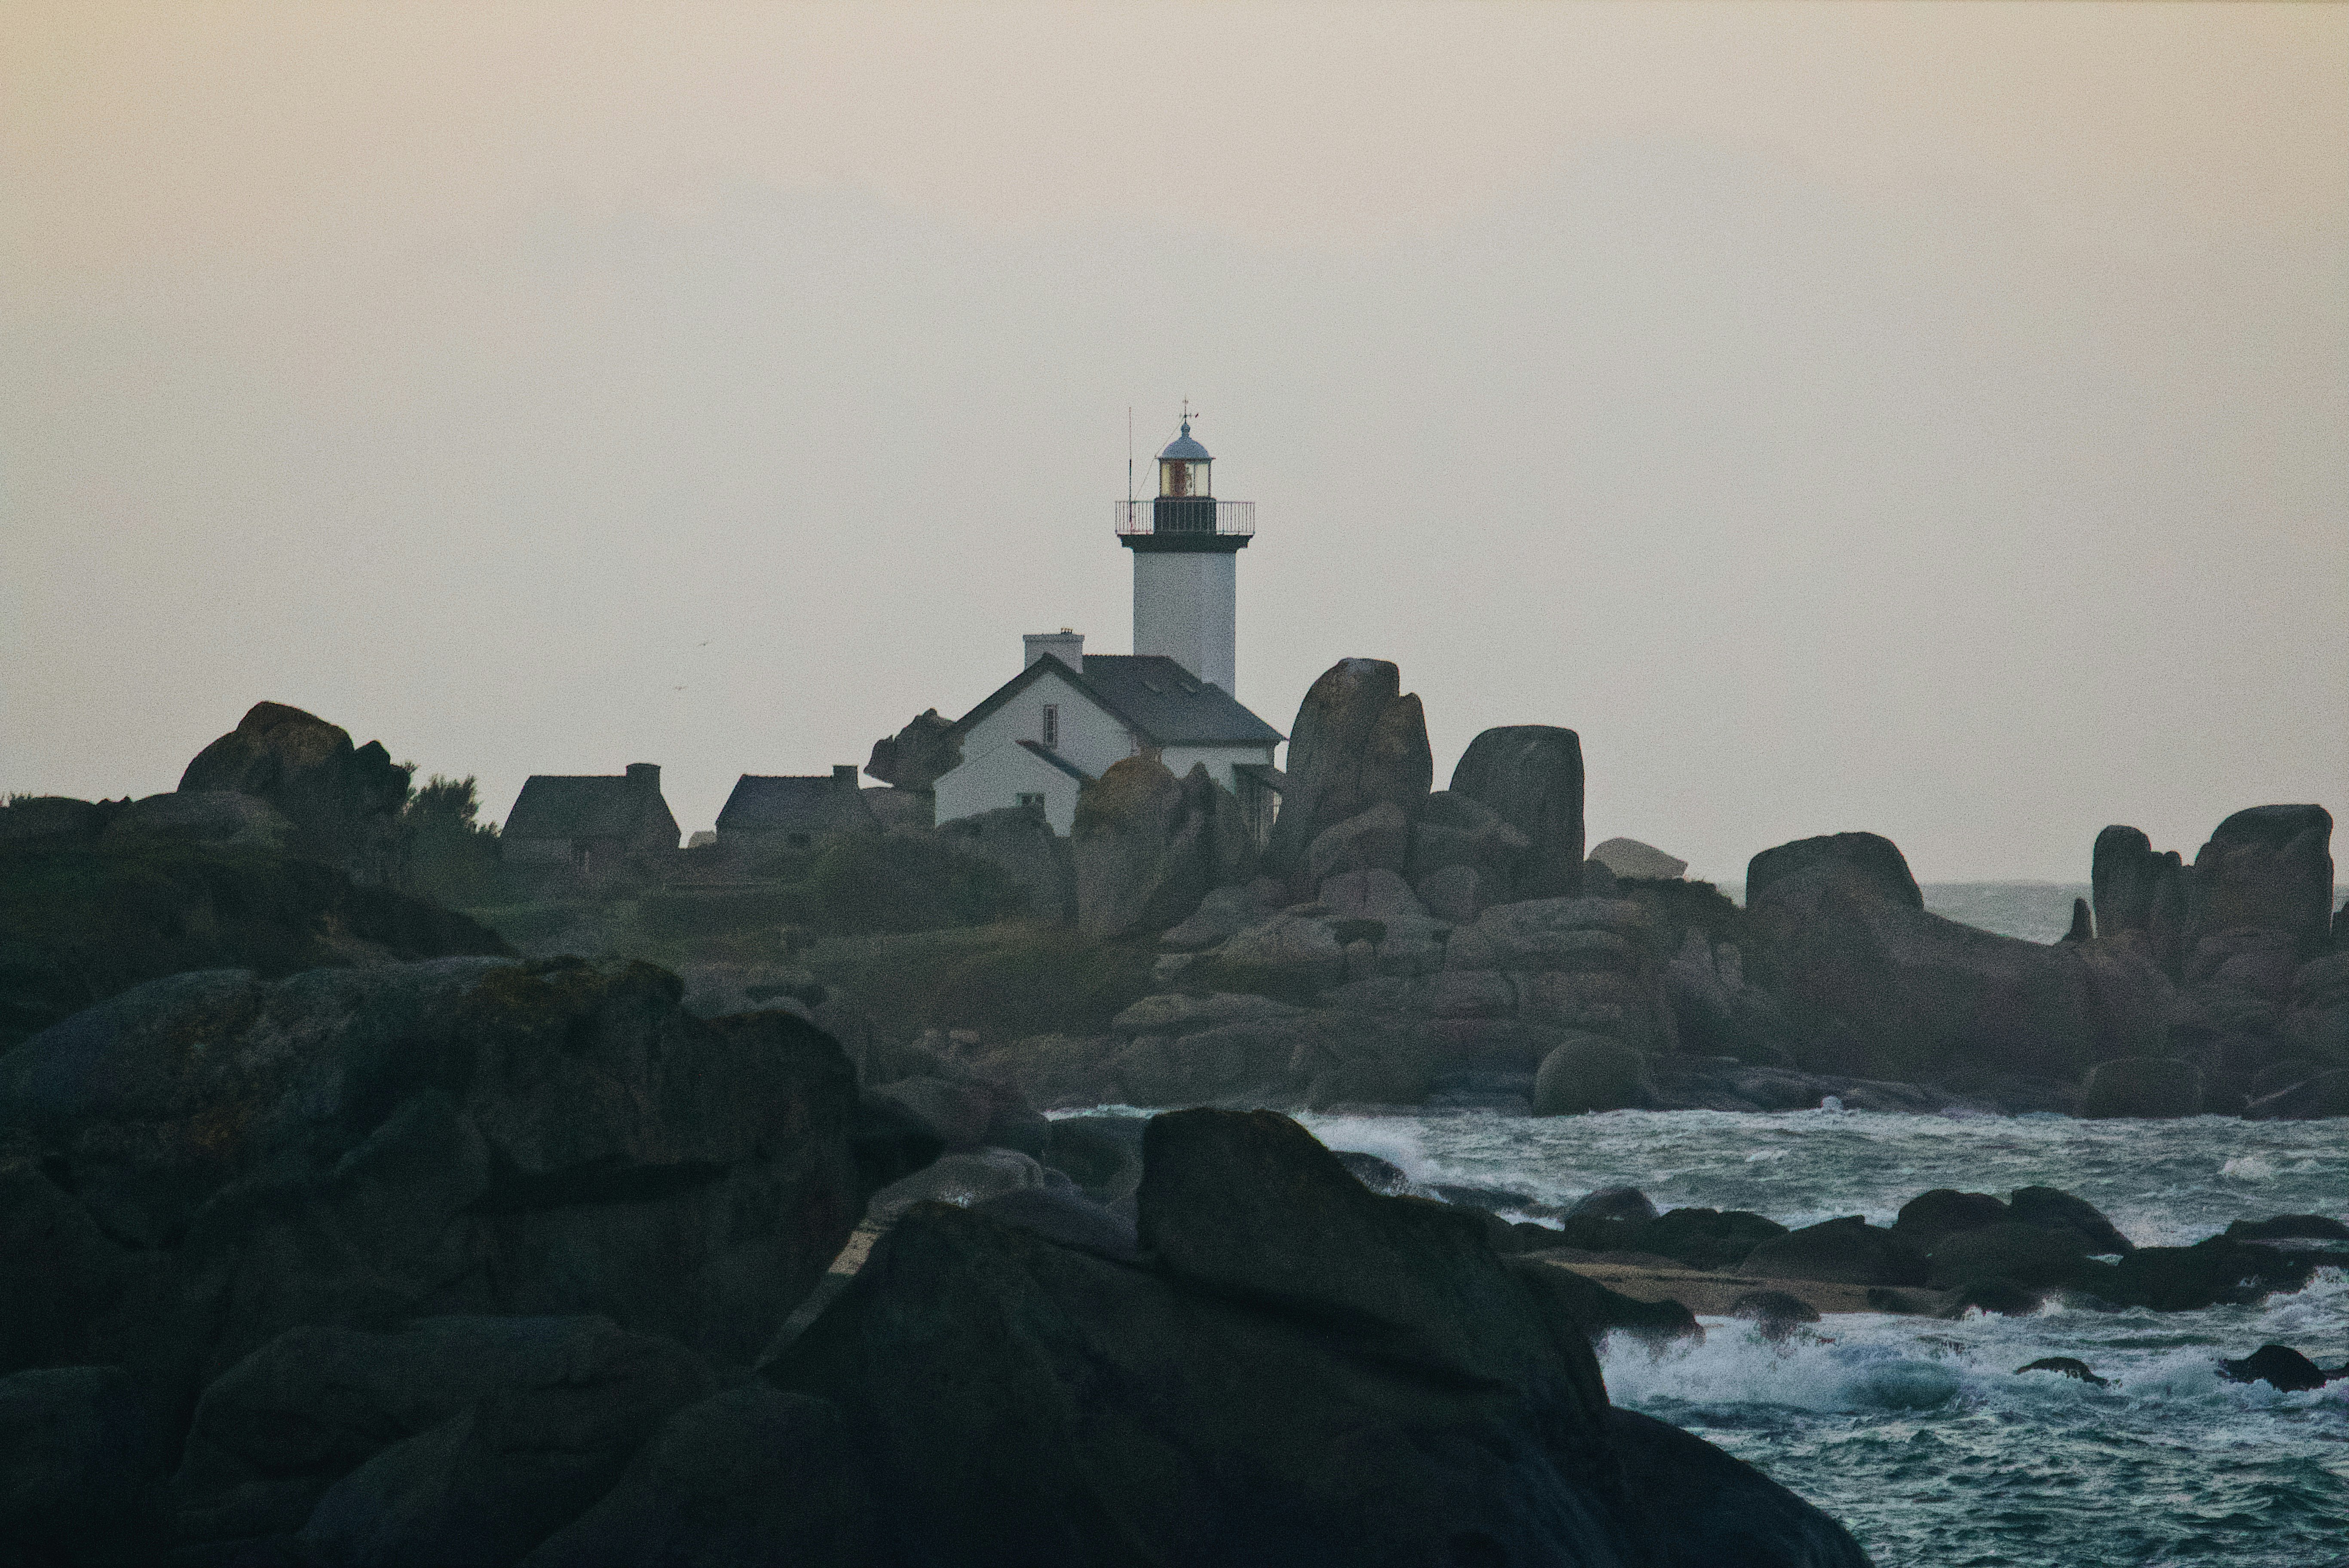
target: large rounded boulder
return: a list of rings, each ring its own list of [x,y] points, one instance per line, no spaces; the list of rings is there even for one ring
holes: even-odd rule
[[[1321,833],[1381,804],[1392,805],[1409,820],[1415,820],[1432,788],[1433,764],[1418,697],[1401,693],[1398,666],[1381,660],[1352,658],[1341,660],[1317,679],[1301,704],[1290,734],[1286,787],[1265,857],[1273,873],[1297,880],[1300,897],[1309,893],[1313,879],[1304,872],[1308,850]]]
[[[1648,1103],[1652,1096],[1644,1057],[1638,1050],[1600,1035],[1572,1033],[1545,1057],[1537,1074],[1534,1089],[1534,1113],[1547,1116],[1631,1109]]]
[[[180,792],[233,791],[264,799],[293,822],[297,851],[342,868],[359,881],[381,882],[391,874],[397,855],[398,815],[406,801],[410,774],[394,763],[379,741],[355,748],[347,731],[296,707],[264,701],[249,709],[234,730],[210,744],[190,762],[178,785]]]
[[[2137,1057],[2100,1062],[2088,1072],[2082,1088],[2079,1114],[2087,1119],[2170,1119],[2199,1115],[2203,1108],[2202,1077],[2193,1063],[2176,1057]]]
[[[1450,793],[1485,806],[1528,841],[1528,848],[1517,863],[1516,894],[1519,899],[1570,896],[1581,892],[1584,860],[1584,769],[1578,733],[1552,726],[1526,725],[1493,727],[1479,734],[1462,755],[1451,780]]]

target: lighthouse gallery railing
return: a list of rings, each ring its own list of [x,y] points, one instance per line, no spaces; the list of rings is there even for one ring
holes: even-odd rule
[[[1164,497],[1113,502],[1118,535],[1210,534],[1224,536],[1252,536],[1256,530],[1254,501],[1223,500],[1211,498]]]

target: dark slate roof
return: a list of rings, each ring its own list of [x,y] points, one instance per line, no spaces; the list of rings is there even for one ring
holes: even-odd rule
[[[1087,774],[1074,764],[1038,741],[1030,739],[1020,739],[1018,744],[1058,769],[1082,783],[1092,782],[1092,776]]]
[[[675,828],[658,789],[647,789],[625,776],[540,776],[528,779],[500,831],[507,838],[571,838],[634,837],[644,828],[647,812],[656,810]]]
[[[1072,671],[1054,655],[1044,655],[957,721],[952,730],[959,737],[1050,670],[1060,675],[1134,730],[1145,743],[1161,747],[1213,744],[1279,744],[1285,738],[1214,684],[1199,681],[1170,656],[1086,655],[1082,675]]]
[[[719,831],[785,831],[816,833],[850,830],[873,824],[870,810],[853,781],[845,784],[834,776],[755,776],[742,775],[715,821]]]

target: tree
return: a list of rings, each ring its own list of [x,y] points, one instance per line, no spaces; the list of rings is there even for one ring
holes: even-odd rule
[[[500,844],[497,825],[478,821],[480,805],[474,776],[453,779],[435,773],[422,787],[410,787],[400,818],[402,880],[408,890],[451,906],[485,903],[496,896]]]

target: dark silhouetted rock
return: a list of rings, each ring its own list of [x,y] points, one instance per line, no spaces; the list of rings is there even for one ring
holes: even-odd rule
[[[178,787],[181,793],[228,790],[264,799],[293,822],[295,851],[338,867],[364,883],[388,880],[397,860],[398,815],[406,802],[409,773],[393,763],[379,741],[355,748],[347,732],[302,710],[265,701],[250,708],[234,730],[207,746],[186,768]]]
[[[1790,1336],[1799,1326],[1821,1321],[1821,1313],[1800,1298],[1781,1291],[1761,1290],[1744,1293],[1730,1304],[1730,1315],[1756,1323],[1764,1338],[1779,1342]]]
[[[413,1563],[512,1563],[593,1504],[617,1481],[629,1460],[672,1413],[709,1395],[710,1377],[693,1357],[676,1345],[650,1337],[613,1336],[595,1345],[599,1353],[567,1361],[544,1377],[526,1379],[486,1393],[448,1420],[382,1449],[330,1485],[296,1537],[303,1551],[324,1561],[366,1568]]]
[[[1446,873],[1473,875],[1481,892],[1479,907],[1511,898],[1516,866],[1530,847],[1530,841],[1490,806],[1467,796],[1448,790],[1431,793],[1413,829],[1406,871],[1414,886]]]
[[[1140,1182],[1142,1170],[1141,1150],[1145,1121],[1133,1117],[1084,1116],[1062,1118],[1050,1122],[1051,1136],[1045,1162],[1068,1175],[1086,1195],[1107,1204],[1131,1196]]]
[[[1058,923],[1076,919],[1076,874],[1071,842],[1056,834],[1039,810],[1030,807],[1006,807],[947,821],[936,830],[941,840],[960,853],[996,865],[1028,892],[1027,914],[1038,919]]]
[[[2230,1222],[2223,1233],[2226,1239],[2243,1241],[2305,1238],[2320,1240],[2349,1241],[2349,1225],[2331,1217],[2316,1214],[2281,1215],[2259,1220],[2240,1220]]]
[[[1799,1229],[1761,1243],[1747,1254],[1738,1270],[1748,1275],[1829,1281],[1865,1285],[1911,1286],[1925,1284],[1930,1268],[1924,1253],[1889,1230],[1868,1226],[1862,1218],[1854,1215]]]
[[[1768,1563],[1816,1568],[1867,1568],[1868,1559],[1850,1535],[1828,1516],[1770,1481],[1762,1472],[1680,1429],[1638,1412],[1619,1408],[1609,1411],[1607,1423],[1620,1453],[1628,1483],[1636,1493],[1652,1501],[1648,1538],[1660,1568],[1762,1568]],[[1457,1553],[1450,1561],[1463,1564],[1475,1560]]]
[[[1943,1236],[2000,1223],[2010,1217],[2007,1204],[1991,1195],[1936,1188],[1907,1202],[1898,1212],[1892,1231],[1912,1244],[1929,1253]]]
[[[2092,886],[2096,936],[2111,942],[2135,933],[2165,972],[2175,977],[2179,973],[2185,900],[2181,859],[2176,851],[2155,852],[2142,830],[2116,824],[2100,831],[2092,854]]]
[[[1545,1056],[1537,1076],[1534,1093],[1534,1114],[1547,1116],[1619,1109],[1647,1104],[1653,1092],[1646,1081],[1646,1061],[1639,1051],[1602,1036],[1571,1035]]]
[[[1040,1158],[1044,1152],[1050,1136],[1050,1123],[1013,1088],[984,1079],[923,1076],[906,1078],[869,1090],[870,1095],[894,1101],[951,1152],[966,1152],[988,1145],[1014,1149]]]
[[[625,1333],[603,1317],[426,1317],[391,1334],[313,1326],[291,1329],[238,1362],[206,1388],[196,1410],[174,1486],[183,1539],[218,1542],[298,1531],[329,1487],[382,1451],[436,1429],[481,1402],[525,1396],[595,1400],[615,1390],[658,1405],[695,1397],[707,1377],[691,1355],[666,1339]]]
[[[1687,1305],[1673,1300],[1649,1302],[1619,1293],[1568,1267],[1534,1256],[1507,1257],[1506,1266],[1537,1287],[1566,1316],[1578,1325],[1595,1346],[1614,1332],[1628,1333],[1654,1347],[1680,1339],[1702,1339],[1703,1332]],[[1545,1245],[1541,1237],[1518,1237],[1519,1252],[1538,1252]],[[1513,1228],[1520,1233],[1541,1228],[1523,1225]]]
[[[1330,826],[1317,836],[1307,849],[1304,877],[1317,888],[1331,877],[1375,869],[1397,872],[1406,861],[1411,824],[1401,809],[1389,802],[1381,802],[1361,813]]]
[[[1997,1279],[2033,1287],[2053,1287],[2077,1278],[2079,1262],[2089,1253],[2088,1243],[2075,1232],[2007,1221],[1944,1236],[1930,1250],[1930,1272],[1925,1283],[1936,1288],[1949,1288],[1974,1280]]]
[[[1961,1092],[2016,1075],[2071,1079],[2098,1060],[2158,1052],[2167,1042],[2176,988],[2147,954],[2127,944],[2035,944],[1970,927],[1925,912],[1897,848],[1875,835],[1848,834],[1782,847],[1755,857],[1749,871],[1745,977],[1779,999],[1799,1038],[1797,1064],[1807,1069],[1905,1081],[1929,1077]]]
[[[93,842],[128,802],[96,802],[58,796],[20,796],[0,802],[0,844],[26,847]]]
[[[1289,737],[1286,787],[1265,859],[1269,871],[1285,877],[1305,872],[1308,849],[1322,832],[1381,803],[1394,805],[1409,821],[1418,814],[1432,786],[1432,761],[1418,698],[1402,695],[1398,668],[1386,661],[1352,658],[1340,661],[1318,678],[1302,701]],[[1318,877],[1296,890],[1300,895],[1309,892]]]
[[[1041,1188],[1053,1181],[1066,1181],[1027,1154],[1005,1149],[984,1149],[968,1152],[945,1154],[928,1165],[873,1194],[868,1213],[875,1222],[890,1222],[920,1203],[942,1202],[968,1207],[1013,1191]]]
[[[1578,1200],[1568,1209],[1565,1217],[1570,1219],[1610,1219],[1640,1223],[1658,1219],[1658,1212],[1653,1204],[1640,1190],[1627,1186],[1612,1186],[1596,1190]]]
[[[792,1016],[766,1012],[703,1021],[683,1011],[675,977],[641,964],[460,960],[309,973],[274,983],[233,972],[157,981],[69,1019],[0,1058],[0,1117],[9,1136],[37,1150],[99,1229],[145,1252],[135,1280],[97,1312],[83,1336],[93,1358],[123,1363],[177,1419],[202,1384],[290,1327],[309,1324],[371,1328],[406,1316],[451,1313],[604,1314],[629,1331],[665,1334],[715,1359],[746,1365],[840,1251],[870,1192],[854,1072],[834,1041]],[[87,1279],[58,1279],[61,1294],[88,1289]]]
[[[836,1411],[829,1403],[754,1383],[725,1390],[675,1412],[633,1459],[609,1493],[523,1559],[523,1568],[643,1568],[653,1563],[698,1568],[857,1568],[873,1561],[874,1504]]]
[[[2136,1247],[2101,1212],[2077,1196],[2051,1187],[2033,1186],[2015,1190],[2009,1198],[2010,1217],[2021,1223],[2055,1230],[2067,1230],[2079,1236],[2090,1254],[2130,1253]]]
[[[1547,726],[1513,726],[1487,729],[1477,736],[1462,755],[1451,780],[1450,792],[1485,804],[1528,841],[1529,847],[1516,863],[1515,894],[1519,899],[1572,896],[1583,891],[1584,834],[1584,773],[1578,737],[1573,730]]]
[[[2079,1113],[2084,1119],[2166,1119],[2197,1116],[2203,1110],[2201,1072],[2191,1063],[2177,1057],[2133,1057],[2099,1063],[2090,1070],[2083,1085]]]
[[[2196,857],[2189,883],[2189,954],[2202,938],[2240,928],[2288,933],[2305,957],[2323,948],[2330,934],[2333,870],[2328,845],[2333,824],[2329,813],[2317,805],[2274,805],[2238,811],[2221,822]]]
[[[2316,1119],[2349,1117],[2349,1069],[2338,1069],[2318,1074],[2265,1096],[2249,1104],[2243,1114],[2251,1119]]]
[[[1972,1278],[1955,1289],[1941,1304],[1938,1315],[1949,1319],[1961,1319],[1972,1310],[2001,1315],[2028,1315],[2038,1312],[2046,1298],[2046,1287],[2028,1285],[2008,1278]]]
[[[2220,1364],[2223,1376],[2238,1383],[2266,1382],[2282,1392],[2305,1391],[2324,1386],[2327,1376],[2302,1354],[2285,1346],[2268,1344],[2243,1358],[2224,1360]]]
[[[1616,837],[1604,841],[1591,850],[1588,858],[1602,862],[1619,878],[1669,881],[1682,878],[1687,868],[1687,862],[1651,845],[1623,837]]]
[[[226,968],[250,969],[273,978],[316,968],[455,955],[512,954],[499,935],[460,913],[377,886],[358,886],[341,872],[320,862],[212,842],[135,835],[103,845],[73,841],[35,841],[0,857],[0,923],[12,933],[0,945],[0,1052],[93,1004],[145,981],[183,972]],[[240,817],[275,817],[274,809],[243,796],[153,797],[160,803],[195,801],[203,810],[224,799]]]
[[[864,772],[898,789],[926,793],[932,790],[936,779],[961,764],[960,740],[954,735],[952,724],[932,708],[915,717],[895,736],[875,742]]]
[[[0,1561],[38,1568],[140,1563],[160,1560],[164,1444],[128,1374],[114,1367],[51,1367],[0,1377]]]
[[[225,853],[277,853],[287,850],[298,837],[293,821],[269,801],[232,790],[219,789],[156,795],[128,803],[113,815],[98,842],[108,851],[134,851],[160,843],[201,844]]]
[[[2015,1375],[2035,1372],[2048,1372],[2083,1382],[2095,1387],[2107,1386],[2110,1380],[2096,1374],[2084,1362],[2076,1358],[2065,1357],[2050,1357],[2035,1360],[2015,1368]]]
[[[1666,1511],[1695,1540],[1710,1517],[1777,1544],[1738,1561],[1756,1564],[1856,1561],[1817,1555],[1835,1528],[1759,1477],[1692,1439],[1646,1431],[1619,1439],[1568,1280],[1506,1264],[1485,1244],[1481,1217],[1444,1204],[1374,1195],[1292,1122],[1271,1115],[1191,1111],[1152,1122],[1140,1205],[1142,1238],[1155,1269],[1118,1264],[971,1212],[925,1205],[884,1237],[841,1300],[767,1372],[775,1381],[836,1404],[870,1466],[890,1555],[948,1566],[1108,1560],[1142,1542],[1166,1563],[1464,1562],[1649,1562]]]
[[[1174,927],[1199,908],[1209,889],[1242,879],[1251,871],[1252,842],[1235,798],[1210,779],[1202,764],[1179,780],[1152,755],[1123,758],[1081,790],[1071,833],[1078,923],[1088,936],[1111,937]]]
[[[1067,1187],[1020,1188],[972,1204],[972,1211],[997,1222],[1025,1230],[1056,1244],[1081,1250],[1117,1262],[1134,1263],[1141,1257],[1135,1222],[1120,1209],[1099,1203]]]
[[[1720,1212],[1706,1208],[1683,1207],[1671,1210],[1656,1220],[1638,1224],[1607,1223],[1594,1226],[1586,1222],[1568,1222],[1566,1243],[1598,1251],[1617,1250],[1661,1255],[1698,1269],[1723,1269],[1737,1266],[1764,1243],[1790,1234],[1787,1228],[1759,1214],[1739,1211]]]
[[[2075,897],[2070,928],[2060,941],[2068,944],[2084,944],[2094,938],[2093,923],[2087,900]]]
[[[2221,1304],[2250,1305],[2276,1293],[2302,1290],[2312,1276],[2318,1262],[2308,1254],[2215,1236],[2188,1247],[2140,1247],[2116,1264],[2083,1264],[2076,1278],[2078,1287],[2105,1301],[2163,1311],[2192,1311]]]
[[[1889,840],[1870,832],[1846,832],[1793,841],[1758,853],[1749,861],[1745,888],[1748,906],[1774,883],[1798,875],[1828,871],[1889,901],[1918,910],[1923,909],[1922,894],[1900,851]]]

